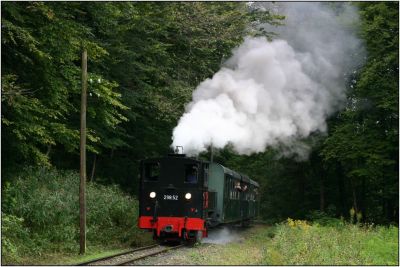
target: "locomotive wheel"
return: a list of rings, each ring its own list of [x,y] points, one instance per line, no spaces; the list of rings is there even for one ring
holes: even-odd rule
[[[196,242],[201,242],[202,238],[202,231],[195,231],[195,233],[192,232],[192,236],[194,233],[194,236],[187,238],[185,238],[184,243],[189,246],[192,246],[196,244]]]
[[[162,245],[166,242],[166,240],[162,238],[157,238],[156,241],[157,244]]]
[[[189,245],[189,240],[191,240],[186,237],[186,231],[184,228],[182,231],[182,240],[185,245]]]

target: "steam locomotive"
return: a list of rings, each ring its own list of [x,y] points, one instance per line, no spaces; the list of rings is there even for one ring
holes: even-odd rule
[[[183,154],[167,154],[169,156],[142,160],[140,164],[140,182],[138,227],[153,232],[153,238],[158,241],[173,240],[183,240],[189,243],[195,242],[207,236],[208,229],[221,224],[236,223],[247,224],[258,215],[259,203],[258,191],[260,185],[246,176],[231,170],[219,164],[187,157]]]

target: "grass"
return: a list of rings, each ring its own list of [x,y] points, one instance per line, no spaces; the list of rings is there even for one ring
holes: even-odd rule
[[[399,265],[398,250],[398,228],[393,226],[388,227],[382,226],[362,226],[344,223],[328,226],[313,224],[304,221],[288,220],[290,221],[272,226],[258,225],[250,228],[241,233],[242,238],[238,241],[223,245],[211,244],[199,244],[193,249],[179,250],[174,253],[169,260],[162,259],[161,264],[166,265],[395,265]],[[148,262],[145,264],[159,264],[156,262]]]
[[[111,255],[128,250],[124,248],[117,248],[113,249],[102,247],[96,246],[98,247],[90,247],[85,255],[78,255],[78,250],[76,253],[56,252],[50,252],[45,255],[36,258],[32,257],[24,257],[20,258],[20,264],[23,265],[29,264],[32,265],[76,265],[82,262],[89,261],[94,259]]]
[[[73,251],[67,250],[62,246],[57,250],[54,245],[52,249],[43,250],[39,253],[32,252],[25,254],[20,253],[17,258],[10,259],[3,254],[2,261],[2,265],[76,265],[80,263],[107,256],[130,250],[135,247],[125,243],[115,244],[87,244],[86,253],[83,255],[79,255],[79,245],[77,241]],[[143,234],[137,242],[144,245],[154,244],[151,235],[145,232],[144,231]]]
[[[62,249],[58,250],[48,250],[43,253],[39,255],[33,254],[20,255],[16,261],[12,262],[2,262],[2,265],[69,265],[76,265],[80,263],[116,254],[127,251],[132,249],[133,247],[126,244],[114,245],[105,244],[103,245],[88,245],[86,251],[85,255],[78,255],[80,245],[76,244],[76,251],[67,251]],[[144,244],[148,245],[153,243],[151,236],[144,232],[141,241]]]
[[[262,226],[257,226],[248,229],[241,233],[240,235],[247,238],[240,239],[236,242],[229,243],[223,246],[217,245],[213,245],[204,252],[208,250],[212,253],[205,255],[206,261],[201,264],[215,265],[255,265],[262,264],[262,260],[265,249],[265,241],[270,239],[269,235],[272,228],[266,228]],[[196,262],[198,265],[202,262]]]
[[[311,225],[304,221],[298,221],[288,220],[286,224],[281,224],[277,227],[275,236],[269,243],[268,249],[263,261],[264,264],[273,265],[398,265],[398,228],[393,226],[388,227],[380,226],[359,226],[350,224],[346,224],[334,226],[322,226],[317,224]]]

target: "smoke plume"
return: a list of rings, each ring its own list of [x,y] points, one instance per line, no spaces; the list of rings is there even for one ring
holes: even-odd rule
[[[173,132],[173,146],[182,145],[186,153],[192,155],[206,150],[211,144],[218,149],[230,144],[238,154],[250,154],[264,151],[268,147],[280,148],[283,154],[294,154],[306,156],[309,147],[300,141],[315,132],[325,133],[327,129],[326,120],[328,116],[342,107],[346,98],[346,75],[359,65],[363,56],[361,43],[350,26],[358,16],[355,8],[346,4],[334,9],[322,3],[291,3],[277,3],[276,5],[260,2],[261,8],[276,9],[286,16],[285,25],[274,28],[265,24],[267,30],[277,32],[279,37],[270,42],[264,37],[246,37],[242,45],[234,49],[232,56],[213,77],[200,83],[193,93],[193,100],[186,106],[186,110]]]

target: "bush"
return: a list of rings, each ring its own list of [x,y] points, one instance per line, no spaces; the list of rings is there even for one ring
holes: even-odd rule
[[[130,197],[122,194],[120,189],[116,186],[105,186],[92,183],[88,185],[87,202],[88,209],[87,220],[89,230],[87,236],[89,242],[109,242],[112,240],[119,242],[129,242],[136,245],[137,238],[140,233],[136,225],[136,221],[138,216],[138,202]]]
[[[5,184],[3,191],[3,198],[2,209],[5,213],[2,217],[2,246],[4,255],[11,255],[7,259],[18,256],[18,249],[29,254],[39,254],[45,251],[67,251],[74,252],[78,251],[79,231],[79,173],[70,171],[42,168],[26,168],[14,179],[12,184]],[[136,226],[136,222],[138,210],[138,202],[133,198],[124,194],[117,186],[106,186],[93,183],[87,183],[87,235],[88,245],[111,246],[139,242],[140,238],[140,233]],[[31,240],[28,244],[25,240]]]
[[[306,215],[306,217],[308,220],[313,222],[313,224],[318,224],[324,226],[340,227],[344,225],[345,224],[344,220],[343,220],[336,218],[330,217],[332,216],[327,213],[317,210],[313,211],[310,212],[310,213]]]
[[[30,242],[28,230],[22,226],[23,219],[12,215],[6,214],[2,212],[1,214],[2,218],[1,232],[2,232],[1,240],[2,244],[2,258],[6,261],[15,261],[23,252],[23,248],[17,246],[20,240],[25,241],[19,245],[27,244]]]
[[[389,227],[377,226],[379,227],[367,226],[362,227],[355,225],[342,223],[341,226],[335,224],[335,227],[312,224],[306,221],[296,220],[288,219],[287,221],[276,226],[275,236],[269,244],[264,260],[265,265],[275,264],[282,265],[398,265],[398,228],[393,226]]]

